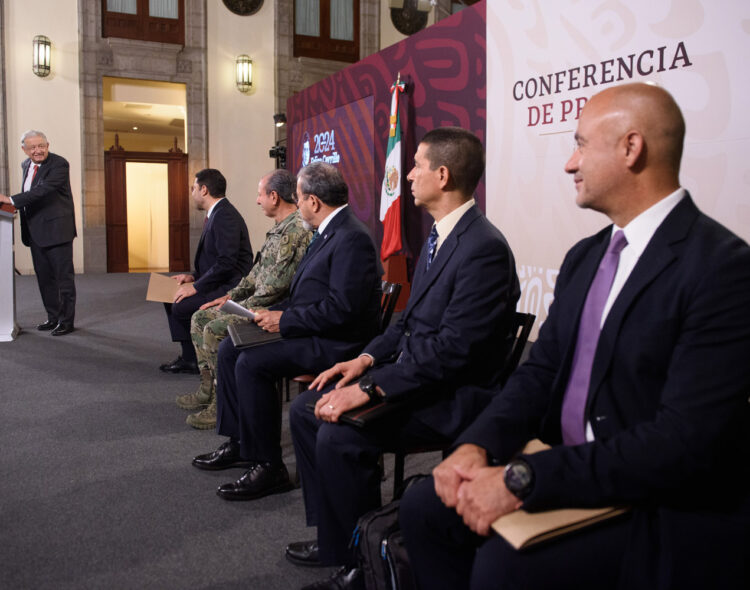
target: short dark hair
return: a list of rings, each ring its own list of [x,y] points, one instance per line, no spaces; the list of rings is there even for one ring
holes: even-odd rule
[[[338,207],[348,203],[348,187],[339,170],[333,165],[323,162],[313,162],[299,171],[298,179],[302,193],[306,195],[314,194],[324,203],[330,207]]]
[[[225,197],[227,183],[225,178],[219,170],[207,168],[200,171],[194,175],[199,186],[205,186],[208,192],[213,198]]]
[[[265,189],[268,195],[274,190],[282,200],[288,203],[295,203],[296,179],[295,175],[285,169],[278,169],[271,172],[267,175],[267,180]]]
[[[425,134],[420,143],[427,144],[426,156],[430,163],[430,169],[434,170],[441,166],[445,166],[449,171],[456,190],[468,197],[472,196],[484,172],[485,166],[485,153],[481,142],[475,134],[465,129],[457,127],[441,127],[432,130]]]

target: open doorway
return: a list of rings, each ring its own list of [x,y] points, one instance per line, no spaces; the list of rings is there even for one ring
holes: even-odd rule
[[[103,92],[104,145],[111,146],[104,152],[105,190],[107,241],[107,272],[189,271],[189,185],[187,176],[186,99],[185,85],[165,82],[108,77],[103,77]]]

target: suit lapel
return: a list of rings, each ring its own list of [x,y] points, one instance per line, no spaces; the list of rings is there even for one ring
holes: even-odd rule
[[[311,260],[321,251],[325,249],[338,228],[348,221],[351,214],[347,206],[343,211],[339,212],[329,223],[326,227],[324,231],[308,249],[303,258],[293,278],[290,288],[290,295],[300,278],[304,273]]]
[[[585,255],[579,266],[579,270],[569,279],[570,300],[575,302],[575,306],[572,310],[566,309],[566,321],[570,322],[569,329],[560,332],[567,332],[568,337],[564,347],[565,353],[562,366],[566,368],[565,372],[559,376],[559,384],[562,389],[559,394],[563,395],[566,387],[576,346],[581,315],[589,289],[604,255],[608,247],[612,230],[611,224],[599,232],[598,239]]]
[[[611,364],[617,339],[628,310],[639,295],[646,288],[671,264],[679,257],[675,245],[685,239],[699,212],[688,194],[670,213],[655,232],[617,297],[603,325],[594,359],[590,384],[590,393],[587,404],[591,404]]]
[[[198,244],[196,251],[195,260],[197,264],[198,258],[203,246],[204,242],[204,238],[207,232],[212,221],[212,218],[208,218],[202,231]]]
[[[430,286],[436,281],[457,247],[461,236],[481,214],[475,205],[464,214],[451,232],[444,240],[430,266],[429,270],[425,270],[427,251],[426,243],[423,245],[413,283],[413,287],[404,314],[404,318],[408,317],[411,311],[429,290]]]
[[[194,266],[197,272],[198,270],[198,263],[199,257],[203,247],[205,237],[210,230],[219,208],[222,204],[225,199],[224,197],[215,205],[211,216],[206,219],[206,222],[201,234],[198,245],[196,251],[194,263]]]

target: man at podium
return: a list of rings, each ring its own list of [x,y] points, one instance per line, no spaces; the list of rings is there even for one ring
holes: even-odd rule
[[[49,144],[45,134],[39,131],[29,130],[21,136],[21,147],[28,158],[22,162],[22,191],[9,197],[0,193],[0,203],[11,204],[20,211],[22,243],[31,248],[32,260],[44,307],[47,313],[47,320],[37,326],[37,330],[50,331],[55,337],[73,332],[74,324],[76,292],[74,280],[73,249],[73,240],[76,236],[73,200],[69,176],[69,165],[66,159],[49,151]]]

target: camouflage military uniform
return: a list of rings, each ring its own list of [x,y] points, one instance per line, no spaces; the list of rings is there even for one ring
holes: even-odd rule
[[[311,233],[303,228],[301,218],[297,210],[267,232],[266,239],[258,256],[258,260],[248,275],[234,288],[228,293],[231,299],[248,309],[265,308],[285,298],[288,294],[292,278],[305,252]],[[214,375],[219,342],[227,336],[227,325],[249,320],[220,311],[215,307],[193,313],[191,324],[191,337],[197,353],[199,368],[209,368]]]
[[[295,212],[273,227],[266,235],[266,239],[259,253],[258,258],[252,269],[229,294],[231,299],[247,309],[265,308],[285,298],[288,294],[291,281],[311,239],[311,232],[304,229],[299,212]],[[227,325],[250,321],[238,316],[220,311],[217,307],[196,311],[191,318],[191,337],[196,350],[202,381],[197,393],[178,397],[177,404],[186,409],[194,409],[215,401],[214,383],[219,342],[227,336]]]

